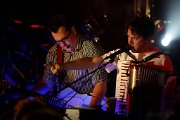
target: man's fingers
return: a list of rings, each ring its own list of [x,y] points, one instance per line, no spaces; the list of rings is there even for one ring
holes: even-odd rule
[[[51,72],[54,74],[56,74],[60,69],[60,65],[58,64],[44,64],[45,67],[50,67]]]

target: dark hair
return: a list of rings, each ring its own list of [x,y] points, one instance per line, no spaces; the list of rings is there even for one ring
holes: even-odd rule
[[[45,108],[45,105],[42,103],[35,101],[28,101],[30,102],[24,105],[23,106],[22,108],[18,113],[16,117],[16,120],[21,120],[23,116],[33,111],[41,108]]]
[[[52,108],[48,107],[44,108],[43,108],[35,110],[31,113],[29,113],[26,117],[27,120],[42,120],[40,119],[45,120],[63,120],[63,114],[62,113],[58,113],[57,111]]]
[[[133,18],[133,20],[129,22],[127,27],[132,31],[132,34],[136,35],[140,35],[144,38],[146,38],[150,36],[153,36],[155,28],[154,22],[153,21],[150,17],[146,16],[136,16],[134,20]]]
[[[53,32],[57,32],[59,28],[63,26],[63,28],[64,26],[66,30],[70,30],[73,25],[75,28],[76,24],[75,26],[75,21],[71,18],[69,17],[71,16],[67,16],[66,14],[66,16],[62,14],[56,14],[50,18],[48,22],[48,26],[47,26],[50,31]]]

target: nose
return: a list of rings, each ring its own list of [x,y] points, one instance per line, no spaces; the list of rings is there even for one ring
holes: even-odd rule
[[[133,44],[133,41],[131,37],[128,37],[128,42],[129,44]]]

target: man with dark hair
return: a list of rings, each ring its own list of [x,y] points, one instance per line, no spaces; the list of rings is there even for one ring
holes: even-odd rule
[[[63,64],[64,62],[68,62],[79,58],[88,57],[92,57],[102,55],[106,52],[100,46],[92,40],[86,40],[83,36],[78,30],[78,26],[75,21],[74,22],[72,18],[59,14],[57,14],[50,18],[49,22],[48,27],[56,43],[48,52],[46,60],[46,64]],[[94,74],[86,75],[88,74],[94,70],[95,69],[75,70],[64,70],[57,73],[54,71],[47,65],[44,72],[43,79],[44,83],[39,86],[34,86],[34,91],[36,91],[42,94],[46,94],[50,92],[49,91],[57,93],[60,90],[63,90],[67,85],[79,94],[87,94],[91,95],[90,103],[86,104],[93,108],[99,106],[105,95],[107,87],[106,88],[107,73],[104,69],[100,69],[93,73]],[[82,101],[86,102],[87,101],[83,99],[85,98],[76,97],[72,95],[71,97],[67,96],[69,97],[66,104],[69,105],[68,101],[69,102],[71,102],[71,106],[76,104],[72,102],[73,100],[70,99],[77,98],[74,102],[79,102],[80,105],[86,103],[81,103]],[[69,90],[60,94],[59,92],[58,97],[59,98],[64,99],[66,98],[63,98],[64,94],[69,94]],[[56,88],[56,90],[53,89]]]
[[[109,52],[101,56],[89,57],[78,59],[73,61],[67,62],[61,65],[55,65],[59,67],[50,66],[53,71],[59,71],[67,69],[74,69],[95,68],[103,64],[107,64],[105,67],[106,71],[109,72],[114,71],[112,70],[117,69],[116,88],[117,89],[115,97],[117,97],[116,106],[116,113],[124,115],[129,115],[129,108],[131,107],[128,100],[129,89],[136,87],[136,83],[140,81],[137,80],[141,79],[141,85],[144,87],[140,93],[136,91],[133,101],[135,104],[134,111],[130,113],[133,114],[133,119],[142,119],[140,117],[145,116],[149,112],[156,112],[160,111],[160,105],[157,101],[156,95],[150,95],[152,89],[154,94],[159,93],[159,91],[154,91],[157,90],[153,88],[153,85],[157,86],[160,85],[161,87],[166,84],[161,72],[156,74],[155,70],[157,71],[159,70],[171,72],[173,71],[173,65],[170,59],[167,55],[161,53],[160,49],[157,48],[151,41],[154,33],[154,29],[155,29],[153,20],[146,16],[139,16],[129,22],[127,28],[128,44],[132,47],[131,50],[124,50],[117,49]],[[139,72],[138,68],[145,67],[143,73],[139,73],[133,74],[135,72]],[[168,79],[172,79],[173,88],[175,83],[175,82],[173,77],[169,77]],[[152,74],[147,72],[152,69],[147,68],[153,68]],[[139,78],[130,78],[133,77],[139,76]],[[146,90],[147,85],[149,90]],[[146,102],[152,104],[145,104]],[[132,80],[136,80],[133,83]],[[173,91],[174,88],[170,89]],[[132,69],[135,64],[134,69]],[[128,79],[128,74],[130,75]],[[143,95],[141,96],[141,92]],[[119,101],[117,105],[118,99]],[[147,97],[142,96],[144,95]]]
[[[37,120],[41,119],[46,120],[62,120],[64,116],[64,114],[60,114],[54,109],[48,106],[45,100],[44,100],[39,97],[35,97],[30,99],[29,98],[20,100],[16,103],[13,109],[14,113],[12,120]]]

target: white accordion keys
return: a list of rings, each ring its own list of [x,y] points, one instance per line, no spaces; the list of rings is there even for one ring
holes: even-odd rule
[[[129,78],[128,73],[129,71],[130,61],[118,61],[118,62],[117,66],[119,71],[116,72],[118,72],[116,80],[116,84],[115,95],[116,101],[115,114],[119,115],[123,115],[128,116],[128,107],[127,109],[128,105],[127,106],[128,102],[128,97],[127,99],[128,91],[128,84]]]

